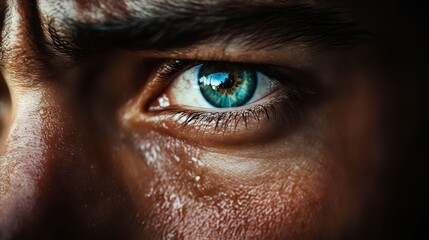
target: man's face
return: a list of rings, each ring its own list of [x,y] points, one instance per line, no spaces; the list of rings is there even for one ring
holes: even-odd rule
[[[412,103],[396,105],[403,96],[413,95],[413,86],[399,90],[398,81],[408,71],[401,61],[386,53],[394,49],[402,56],[402,49],[387,24],[405,20],[394,19],[396,6],[356,1],[163,1],[126,0],[116,1],[10,1],[1,1],[2,31],[1,39],[0,120],[0,239],[12,239],[21,237],[65,238],[212,239],[336,239],[363,235],[384,217],[384,204],[389,182],[379,180],[391,174],[392,156],[401,156],[406,138],[397,138],[412,125],[413,117],[402,121],[401,130],[396,122],[398,115],[413,115]],[[382,6],[388,9],[381,19],[378,13]]]

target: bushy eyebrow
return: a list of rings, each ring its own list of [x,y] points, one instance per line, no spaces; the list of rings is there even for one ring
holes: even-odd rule
[[[56,24],[48,24],[48,30],[52,45],[55,50],[74,57],[78,57],[92,52],[103,51],[109,49],[120,49],[166,51],[182,48],[207,40],[213,42],[227,42],[231,40],[238,41],[250,49],[277,48],[281,47],[292,42],[304,43],[310,46],[329,49],[356,45],[367,38],[368,33],[360,29],[357,23],[343,18],[341,12],[328,9],[318,8],[305,4],[290,5],[282,4],[243,3],[239,4],[221,4],[215,5],[191,3],[184,2],[178,6],[165,4],[162,8],[155,8],[138,16],[133,15],[111,21],[99,23],[90,23],[82,22],[77,19],[63,19],[64,27],[62,32],[55,28]]]

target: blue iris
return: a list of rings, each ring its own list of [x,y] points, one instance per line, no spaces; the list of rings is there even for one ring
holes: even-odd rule
[[[227,108],[243,106],[245,104],[252,98],[256,90],[258,80],[256,71],[244,68],[233,64],[223,63],[217,63],[213,64],[204,64],[200,66],[198,73],[198,82],[201,93],[209,104],[218,108]]]

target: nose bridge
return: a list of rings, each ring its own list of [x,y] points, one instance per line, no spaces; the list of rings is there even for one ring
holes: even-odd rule
[[[37,215],[37,204],[43,196],[41,189],[49,181],[48,173],[53,162],[59,157],[60,145],[68,144],[64,138],[65,132],[70,133],[65,126],[73,122],[70,118],[66,121],[63,115],[66,111],[56,93],[59,88],[53,82],[43,71],[37,52],[27,32],[27,23],[22,10],[12,1],[8,1],[8,20],[4,26],[2,37],[2,72],[11,96],[11,111],[2,153],[0,153],[0,239],[7,239],[13,236],[16,231]]]
[[[31,68],[24,67],[19,74],[10,73],[8,69],[18,69],[5,67],[4,78],[8,84],[11,96],[11,108],[9,122],[4,143],[3,151],[0,155],[0,239],[7,239],[9,235],[13,238],[16,232],[21,232],[27,228],[31,229],[32,224],[38,221],[39,215],[43,215],[43,209],[50,205],[55,191],[64,186],[66,179],[54,179],[53,175],[58,170],[64,171],[77,162],[72,160],[82,157],[77,151],[84,152],[83,148],[77,146],[79,142],[75,136],[77,121],[69,112],[70,108],[65,98],[61,98],[62,86],[58,84],[56,79],[42,80],[43,75],[39,73],[28,76],[22,72],[35,73]],[[32,80],[41,82],[33,85],[20,84],[27,81],[30,76]]]
[[[129,201],[128,196],[121,179],[122,175],[116,172],[109,148],[111,139],[104,140],[105,146],[98,142],[97,136],[100,129],[90,129],[94,123],[89,124],[94,108],[90,107],[83,109],[78,87],[59,76],[43,62],[46,58],[33,38],[32,31],[37,31],[33,21],[34,16],[28,12],[35,12],[38,8],[30,8],[33,1],[20,1],[8,0],[8,20],[3,27],[2,43],[3,55],[0,64],[3,76],[10,92],[11,110],[3,149],[0,153],[0,239],[14,239],[18,238],[31,239],[46,238],[46,234],[52,234],[54,240],[69,235],[79,238],[96,233],[111,239],[113,235],[131,234],[130,225],[125,223],[134,211],[134,206],[122,204]],[[98,226],[98,230],[87,227]],[[112,219],[109,215],[117,216]]]
[[[13,228],[19,224],[20,215],[24,216],[29,214],[37,197],[37,186],[44,173],[45,167],[44,163],[46,154],[46,148],[45,141],[42,136],[43,126],[43,121],[40,113],[41,93],[29,91],[24,94],[14,97],[13,102],[13,108],[9,131],[8,131],[5,143],[5,151],[1,157],[0,162],[0,231],[13,231]]]

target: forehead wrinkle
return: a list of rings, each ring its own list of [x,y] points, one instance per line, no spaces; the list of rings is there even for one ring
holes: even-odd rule
[[[117,19],[99,20],[88,20],[63,16],[59,19],[52,18],[47,21],[45,30],[46,42],[53,52],[64,54],[69,57],[74,58],[90,53],[114,48],[134,50],[151,49],[169,49],[180,48],[194,44],[199,41],[210,39],[217,41],[229,42],[236,38],[254,48],[264,46],[263,48],[282,47],[294,40],[310,43],[316,46],[325,48],[351,45],[363,41],[364,31],[360,30],[355,22],[339,16],[338,11],[308,4],[300,4],[294,5],[287,1],[278,1],[274,4],[268,4],[257,1],[250,2],[243,7],[239,0],[220,0],[208,4],[194,2],[197,0],[177,1],[158,0],[150,2],[150,6],[141,11],[129,10],[140,6],[130,5],[126,7],[122,6],[121,10],[126,12],[127,17],[121,16]],[[95,1],[90,4],[82,5],[88,8],[95,6],[102,11],[112,7],[99,4]],[[78,12],[85,14],[91,11],[87,10]],[[68,4],[77,2],[69,0]],[[119,11],[111,11],[116,15]],[[163,2],[163,6],[158,5]]]
[[[319,5],[313,0],[117,0],[113,1],[91,0],[65,0],[61,1],[53,0],[40,0],[39,3],[41,14],[45,19],[57,19],[61,20],[68,19],[88,23],[99,23],[138,17],[145,16],[151,16],[168,11],[168,9],[183,9],[184,13],[188,9],[198,8],[198,6],[212,6],[214,7],[222,5],[224,6],[233,5],[241,6],[245,7],[246,4],[277,5],[291,5],[296,4]],[[321,3],[322,1],[317,1]]]
[[[125,0],[125,3],[128,13],[134,17],[138,17],[146,14],[155,16],[158,14],[166,13],[170,9],[176,12],[182,12],[187,13],[187,10],[204,9],[214,8],[222,6],[227,6],[246,7],[246,5],[291,5],[302,4],[313,5],[314,1],[310,0]]]
[[[39,3],[39,7],[41,14],[45,20],[53,19],[60,22],[68,19],[90,23],[98,23],[112,20],[113,19],[122,19],[127,16],[130,11],[126,4],[127,0],[121,0],[105,2],[97,0],[83,0],[85,1],[77,0],[66,0],[62,1],[52,0],[41,0]]]
[[[117,0],[113,1],[93,0],[39,0],[38,3],[44,31],[47,36],[48,27],[53,27],[59,32],[67,32],[70,21],[91,24],[96,24],[110,22],[122,22],[131,19],[139,18],[143,16],[154,17],[167,14],[171,11],[173,12],[178,11],[187,14],[189,9],[201,9],[202,6],[207,7],[207,5],[215,7],[220,5],[227,6],[234,4],[241,8],[243,4],[281,4],[308,3],[313,1],[307,0]]]

